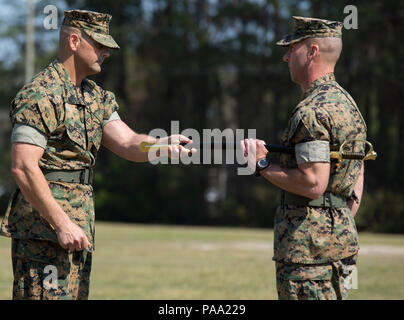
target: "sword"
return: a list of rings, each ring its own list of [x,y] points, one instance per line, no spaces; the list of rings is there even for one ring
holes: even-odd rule
[[[369,141],[360,139],[350,139],[343,142],[340,147],[336,146],[330,146],[330,160],[336,160],[339,165],[343,159],[354,160],[376,160],[377,154]],[[221,142],[217,142],[187,143],[183,142],[178,144],[160,144],[156,143],[142,142],[139,147],[141,152],[148,152],[152,150],[165,149],[171,146],[199,147],[200,149],[204,149],[208,148],[213,149],[223,149],[225,150],[231,148],[236,149],[240,147],[238,142],[227,142],[223,141]],[[369,146],[369,150],[367,153],[355,152],[350,152],[342,151],[345,145],[351,142],[362,142]],[[264,144],[265,148],[270,152],[275,153],[295,154],[295,147],[272,144]]]

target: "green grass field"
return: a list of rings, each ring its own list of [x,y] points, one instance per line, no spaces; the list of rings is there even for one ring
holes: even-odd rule
[[[90,293],[90,299],[276,299],[275,276],[274,263],[272,259],[273,230],[235,228],[191,227],[108,223],[98,222],[96,230],[96,250],[94,256]],[[358,266],[358,289],[351,289],[349,299],[404,299],[404,235],[389,235],[360,233],[361,250]],[[0,299],[11,299],[12,274],[10,256],[10,239],[0,237]]]

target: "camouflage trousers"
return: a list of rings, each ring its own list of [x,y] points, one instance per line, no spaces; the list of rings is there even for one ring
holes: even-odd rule
[[[12,259],[14,279],[13,286],[13,299],[18,300],[22,299],[37,300],[80,300],[88,298],[91,267],[92,254],[86,251],[76,251],[70,253],[64,249],[57,243],[48,241],[36,240],[25,240],[12,238]]]
[[[276,274],[278,297],[281,300],[346,300],[348,295],[348,290],[345,284],[346,279],[352,272],[355,267],[356,257],[350,257],[344,259],[326,264],[297,264],[276,262]]]

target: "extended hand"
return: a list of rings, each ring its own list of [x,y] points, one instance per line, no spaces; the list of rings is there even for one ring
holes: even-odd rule
[[[188,144],[193,142],[192,140],[182,135],[178,134],[174,135],[170,135],[172,136],[162,138],[157,141],[157,144],[162,144],[160,145],[168,144],[167,151],[162,150],[160,155],[164,155],[165,152],[168,152],[168,156],[171,158],[177,158],[189,156],[193,153],[197,152],[198,151],[194,148],[189,149],[184,146],[183,146],[179,143],[184,143]]]

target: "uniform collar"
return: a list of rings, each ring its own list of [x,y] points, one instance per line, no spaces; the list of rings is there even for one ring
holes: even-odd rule
[[[52,66],[53,66],[59,75],[59,76],[64,88],[64,98],[67,103],[77,105],[82,105],[87,106],[84,95],[84,92],[88,90],[89,86],[87,79],[83,79],[81,85],[79,86],[74,85],[67,71],[64,67],[62,63],[57,59],[52,62]]]
[[[309,88],[305,91],[303,95],[303,99],[304,99],[312,93],[315,89],[321,85],[326,84],[324,83],[334,82],[336,81],[334,73],[329,73],[317,79],[310,84]]]

